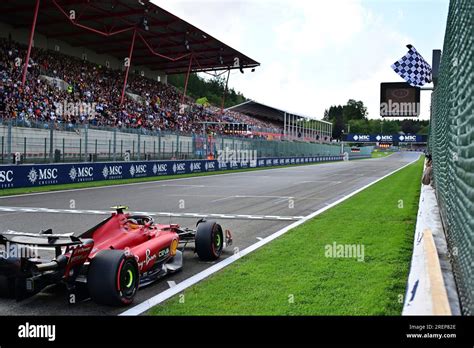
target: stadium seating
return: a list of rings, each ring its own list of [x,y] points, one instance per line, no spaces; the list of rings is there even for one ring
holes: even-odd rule
[[[6,39],[0,39],[0,117],[4,118],[11,117],[27,125],[31,122],[49,124],[53,121],[55,125],[70,128],[85,124],[100,127],[137,128],[147,131],[171,131],[185,134],[198,133],[231,134],[235,136],[251,137],[264,136],[263,134],[282,135],[282,125],[254,118],[237,112],[226,111],[223,115],[218,107],[204,107],[196,104],[192,98],[185,97],[186,110],[180,109],[183,94],[174,87],[131,73],[129,77],[124,103],[119,104],[124,75],[122,71],[114,70],[54,51],[37,48],[32,49],[25,88],[21,87],[22,61],[26,55],[26,46]],[[63,105],[80,105],[86,102],[96,110],[87,109],[71,110],[66,108],[58,109],[58,104]]]

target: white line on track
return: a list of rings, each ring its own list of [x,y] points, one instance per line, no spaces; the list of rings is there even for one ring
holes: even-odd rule
[[[130,212],[133,214],[156,216],[175,217],[190,217],[194,218],[203,217],[210,217],[224,219],[253,220],[299,220],[304,216],[285,216],[263,215],[232,214],[216,213],[193,213],[155,212]],[[100,215],[109,215],[114,211],[104,210],[94,210],[54,209],[38,207],[6,207],[0,206],[0,212],[33,213],[48,213],[71,214]]]
[[[186,289],[233,263],[244,256],[254,251],[264,245],[279,237],[294,228],[313,218],[362,191],[376,183],[414,163],[418,160],[419,156],[416,159],[389,173],[352,192],[330,204],[310,214],[257,242],[200,272],[186,279],[172,288],[166,290],[131,308],[118,315],[125,316],[137,316],[147,311],[153,307],[182,292]]]

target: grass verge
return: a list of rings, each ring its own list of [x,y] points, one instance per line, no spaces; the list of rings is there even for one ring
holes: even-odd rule
[[[6,196],[31,193],[57,191],[83,188],[109,186],[143,182],[150,182],[183,178],[205,176],[244,172],[253,171],[273,169],[278,169],[290,167],[317,165],[325,163],[330,163],[339,162],[341,161],[326,161],[328,162],[310,163],[277,166],[273,167],[250,168],[211,172],[186,174],[168,175],[148,177],[141,178],[127,179],[108,180],[89,182],[76,183],[68,184],[48,185],[37,187],[13,188],[0,190],[0,196]]]
[[[183,297],[176,296],[148,311],[153,315],[400,315],[412,251],[412,241],[416,220],[423,158],[413,164],[375,184],[351,198],[266,245],[198,284],[186,290]],[[358,245],[364,247],[363,261],[348,257],[326,257],[327,247],[335,245]]]

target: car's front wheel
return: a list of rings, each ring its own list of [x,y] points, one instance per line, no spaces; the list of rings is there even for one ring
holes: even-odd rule
[[[195,246],[196,252],[201,260],[207,261],[211,261],[215,260],[220,257],[224,246],[224,237],[223,233],[222,228],[219,224],[214,221],[204,221],[198,224],[197,229],[195,240]]]

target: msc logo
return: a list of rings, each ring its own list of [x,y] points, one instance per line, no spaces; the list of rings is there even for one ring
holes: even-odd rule
[[[201,163],[190,163],[190,170],[191,172],[196,171],[201,171]]]
[[[29,171],[28,176],[28,180],[33,184],[35,184],[37,180],[38,181],[52,180],[56,180],[58,176],[57,172],[57,168],[47,168],[35,170],[37,169],[33,168]]]
[[[130,169],[129,171],[131,176],[133,177],[136,175],[141,175],[145,174],[146,176],[147,170],[147,166],[145,165],[131,165]]]
[[[370,141],[370,136],[368,135],[354,135],[353,138],[353,140],[358,141]]]
[[[215,162],[207,162],[206,161],[205,166],[206,171],[213,170],[215,170]]]
[[[0,171],[0,183],[9,183],[13,181],[13,171],[11,170],[7,170],[9,171]]]
[[[416,135],[400,135],[399,139],[400,141],[415,142],[416,140]]]
[[[376,138],[376,140],[380,142],[380,141],[384,141],[391,142],[393,140],[392,135],[377,135]]]
[[[108,166],[106,165],[103,169],[102,173],[105,179],[106,179],[111,176],[121,176],[122,174],[122,166]]]
[[[180,172],[184,172],[185,170],[185,163],[175,163],[173,166],[173,172],[175,173]]]
[[[155,164],[152,169],[154,174],[156,175],[158,173],[166,173],[167,171],[167,164]]]
[[[74,181],[77,179],[81,180],[79,179],[92,178],[93,176],[93,167],[78,167],[77,169],[73,166],[69,172],[69,176],[72,181]]]

